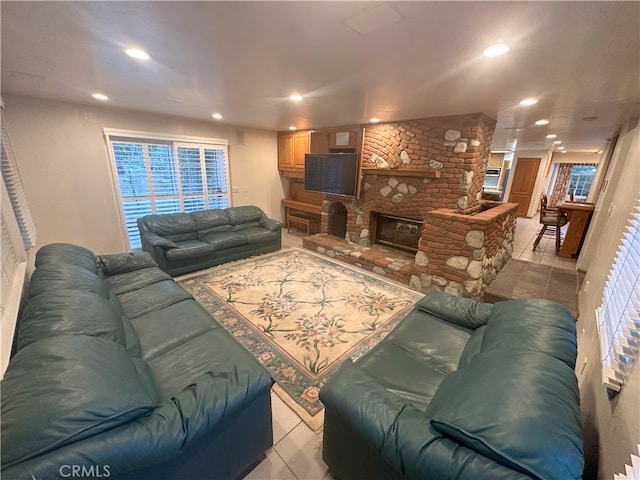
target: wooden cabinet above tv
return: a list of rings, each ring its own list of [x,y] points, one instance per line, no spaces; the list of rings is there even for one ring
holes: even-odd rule
[[[348,126],[313,130],[311,133],[311,142],[310,140],[311,153],[358,153],[360,149],[361,129],[357,126]]]
[[[304,177],[304,153],[360,153],[362,137],[362,130],[358,125],[341,127],[326,128],[308,131],[282,132],[278,133],[278,168],[282,176],[299,179]]]
[[[308,131],[297,131],[295,132],[284,132],[278,134],[278,168],[283,176],[294,178],[302,178],[304,170],[304,155],[309,152],[309,143],[310,139]]]

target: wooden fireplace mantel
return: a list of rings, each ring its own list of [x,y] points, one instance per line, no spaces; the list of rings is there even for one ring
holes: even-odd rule
[[[371,168],[362,168],[363,174],[375,175],[392,176],[416,177],[427,178],[440,178],[441,171],[437,170],[407,169],[372,168]]]

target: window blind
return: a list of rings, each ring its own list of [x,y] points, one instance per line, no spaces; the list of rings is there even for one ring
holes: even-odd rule
[[[2,112],[1,159],[1,168],[3,181],[0,185],[0,211],[1,215],[0,228],[0,252],[1,256],[0,285],[0,373],[3,376],[10,357],[12,345],[24,283],[26,279],[27,261],[27,249],[35,245],[35,229],[29,211],[11,147],[4,117]]]
[[[28,206],[10,142],[3,111],[1,121],[1,137],[0,162],[3,180],[21,233],[25,249],[35,246],[36,232]]]
[[[633,480],[640,479],[640,443],[636,447],[638,454],[631,454],[631,462],[625,466],[625,473],[614,474],[613,480]]]
[[[602,375],[603,383],[612,390],[619,391],[629,375],[637,359],[640,340],[640,198],[637,198],[634,210],[626,227],[604,287],[602,303],[596,310],[596,318],[601,347]]]

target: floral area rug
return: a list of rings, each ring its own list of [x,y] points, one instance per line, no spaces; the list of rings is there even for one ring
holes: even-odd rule
[[[348,358],[355,360],[386,336],[409,311],[422,294],[299,248],[292,248],[216,267],[179,281],[183,286],[248,350],[270,371],[277,383],[273,390],[313,429],[317,430],[323,424],[322,405],[318,398],[319,391],[344,360]]]

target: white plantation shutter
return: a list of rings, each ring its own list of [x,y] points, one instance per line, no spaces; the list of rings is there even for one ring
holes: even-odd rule
[[[637,450],[638,454],[631,454],[631,460],[630,464],[625,465],[625,472],[618,474],[614,474],[613,479],[616,480],[636,480],[640,479],[640,444],[637,444]]]
[[[136,222],[138,218],[148,214],[161,214],[199,210],[210,208],[225,208],[230,205],[228,189],[228,165],[226,141],[212,141],[211,143],[176,141],[168,138],[150,139],[149,134],[135,139],[130,136],[112,135],[105,131],[109,141],[119,189],[125,226],[131,248],[139,248],[141,244]]]
[[[0,252],[1,258],[0,281],[0,375],[4,375],[10,356],[20,303],[27,272],[28,250],[35,245],[35,230],[26,201],[9,138],[3,112],[2,117],[1,155],[2,184],[0,186],[0,210],[1,214],[0,225]]]
[[[629,375],[637,359],[640,340],[640,199],[637,199],[635,209],[624,232],[604,288],[602,305],[596,310],[596,318],[601,347],[602,373],[603,383],[612,390],[619,391]]]
[[[10,141],[5,119],[2,112],[1,127],[1,137],[0,162],[3,180],[9,196],[10,202],[13,208],[14,214],[18,224],[25,248],[34,247],[35,243],[36,232],[28,206],[19,175]]]
[[[209,192],[209,208],[226,208],[228,195],[227,168],[227,164],[224,150],[218,149],[204,148],[205,170],[207,185]]]

